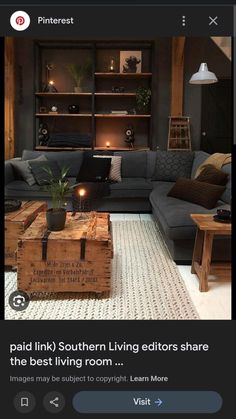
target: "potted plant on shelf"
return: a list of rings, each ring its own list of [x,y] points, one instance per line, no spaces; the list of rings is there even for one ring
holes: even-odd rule
[[[136,91],[136,107],[137,113],[141,114],[145,114],[149,112],[150,107],[151,95],[151,89],[149,88],[143,87],[139,87]]]
[[[74,64],[72,63],[67,65],[67,69],[74,80],[76,85],[74,88],[74,90],[76,93],[80,93],[82,90],[81,86],[83,79],[91,75],[92,71],[92,62],[89,60],[83,64]]]
[[[45,189],[50,193],[52,202],[52,208],[48,209],[46,213],[47,226],[50,231],[60,231],[64,229],[65,225],[66,218],[65,197],[67,193],[71,190],[69,183],[66,179],[67,171],[68,173],[69,168],[64,168],[61,170],[60,177],[55,177],[50,167],[43,168],[48,175],[48,185],[45,186]]]

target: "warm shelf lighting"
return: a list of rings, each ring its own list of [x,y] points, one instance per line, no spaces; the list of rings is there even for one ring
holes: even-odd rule
[[[54,81],[52,80],[50,80],[49,83],[52,87],[54,85]]]
[[[114,72],[115,70],[115,61],[116,60],[112,59],[111,58],[109,68],[109,72]]]
[[[106,143],[106,147],[109,148],[110,146],[110,142],[108,140]]]

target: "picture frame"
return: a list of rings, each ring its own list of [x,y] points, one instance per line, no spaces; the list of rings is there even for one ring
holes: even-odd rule
[[[136,51],[138,50],[134,51],[120,51],[120,73],[141,73],[142,71],[142,51]]]

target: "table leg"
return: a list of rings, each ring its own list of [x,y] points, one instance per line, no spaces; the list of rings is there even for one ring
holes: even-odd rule
[[[199,290],[202,292],[207,292],[208,290],[208,277],[210,270],[211,259],[212,251],[212,247],[214,234],[208,231],[205,231],[204,237],[203,252],[202,257],[201,270],[199,279],[200,281],[199,286]]]
[[[203,245],[204,235],[204,231],[203,231],[198,228],[197,228],[194,248],[192,260],[191,273],[196,273],[195,266],[194,267],[195,262],[200,263],[202,258]]]

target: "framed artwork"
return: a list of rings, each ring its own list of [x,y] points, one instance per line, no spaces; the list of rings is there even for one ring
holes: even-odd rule
[[[120,51],[120,73],[141,73],[142,71],[142,51]]]

